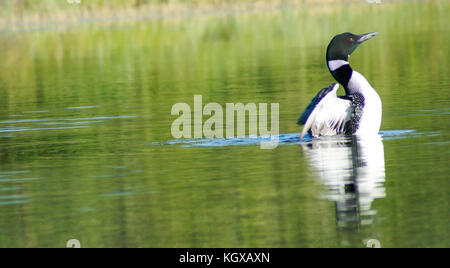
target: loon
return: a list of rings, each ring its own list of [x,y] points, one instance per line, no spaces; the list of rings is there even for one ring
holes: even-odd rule
[[[301,138],[310,133],[311,137],[342,135],[355,135],[378,134],[381,125],[382,113],[382,104],[379,96],[363,75],[352,69],[349,64],[348,59],[350,55],[359,45],[375,36],[379,32],[375,32],[359,35],[353,34],[348,32],[337,35],[333,38],[328,46],[326,55],[327,65],[330,72],[337,82],[321,90],[304,111],[298,121],[298,125],[304,125]],[[345,89],[345,96],[337,96],[336,94],[340,83]]]

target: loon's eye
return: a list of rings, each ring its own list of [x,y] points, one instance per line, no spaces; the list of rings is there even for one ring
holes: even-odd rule
[[[354,40],[351,36],[349,40],[351,41],[349,42],[354,42]]]

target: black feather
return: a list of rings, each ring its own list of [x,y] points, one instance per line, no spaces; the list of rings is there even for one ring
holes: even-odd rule
[[[336,84],[333,84],[328,87],[321,90],[320,91],[312,100],[310,104],[308,106],[304,111],[300,117],[297,123],[297,124],[302,125],[304,125],[307,121],[309,117],[314,110],[315,108],[326,95],[331,92]]]

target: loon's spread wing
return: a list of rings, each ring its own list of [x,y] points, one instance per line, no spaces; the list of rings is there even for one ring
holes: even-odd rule
[[[297,123],[304,126],[301,137],[303,138],[308,132],[314,137],[344,134],[347,122],[351,121],[353,112],[352,101],[349,99],[341,98],[337,97],[336,93],[340,85],[336,83],[327,88],[322,89],[305,110]]]

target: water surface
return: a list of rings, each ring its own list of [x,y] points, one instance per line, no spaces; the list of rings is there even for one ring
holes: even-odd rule
[[[73,26],[63,31],[48,30],[0,34],[0,222],[0,247],[64,247],[69,239],[78,239],[84,247],[364,247],[367,239],[378,239],[383,247],[449,247],[449,225],[450,73],[448,45],[450,41],[449,3],[445,1],[421,1],[412,3],[350,6],[315,10],[286,10],[257,14],[234,14],[170,20],[144,21],[111,27],[92,25]],[[298,117],[317,91],[333,82],[324,63],[326,46],[333,35],[345,31],[360,33],[379,31],[380,35],[361,46],[350,58],[352,66],[366,77],[380,94],[384,109],[381,136],[369,141],[345,138],[298,142],[300,129],[296,124]],[[171,136],[170,127],[175,117],[170,114],[172,105],[181,101],[193,105],[194,94],[203,94],[203,103],[280,103],[280,146],[274,150],[260,150],[258,139],[222,140],[218,139],[176,140]]]

